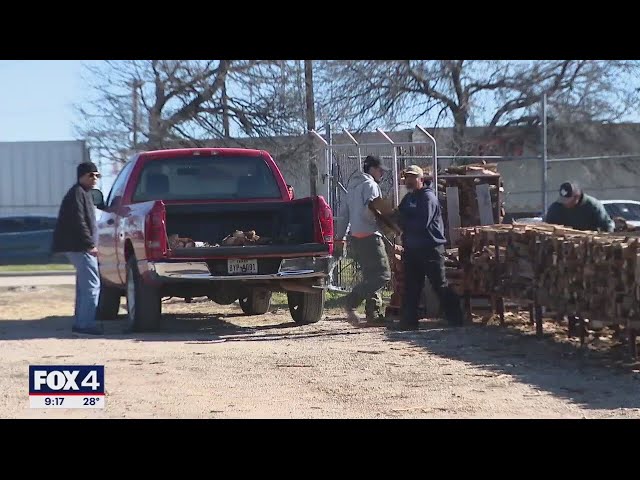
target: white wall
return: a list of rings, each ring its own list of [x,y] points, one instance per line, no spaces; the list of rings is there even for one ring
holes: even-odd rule
[[[547,178],[547,207],[557,199],[559,187],[564,181],[577,181],[587,193],[601,200],[610,199],[623,199],[640,200],[640,160],[628,159],[600,159],[598,160],[572,160],[549,163]],[[515,160],[511,161],[498,162],[498,170],[503,178],[505,189],[505,207],[507,211],[520,212],[541,211],[542,201],[542,191],[541,187],[542,171],[540,161],[536,160]]]
[[[76,181],[76,166],[88,158],[84,143],[80,141],[61,141],[59,142],[0,142],[0,215],[32,213],[57,214],[60,204],[65,193]]]

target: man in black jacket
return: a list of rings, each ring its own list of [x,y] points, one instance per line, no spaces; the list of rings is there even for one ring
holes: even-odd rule
[[[448,285],[445,273],[445,259],[444,255],[446,239],[440,204],[433,190],[424,185],[423,170],[414,164],[405,169],[405,185],[410,192],[403,198],[398,208],[398,215],[402,232],[402,245],[404,249],[402,256],[405,277],[405,289],[403,297],[402,317],[400,322],[389,327],[394,330],[416,330],[419,325],[418,310],[420,299],[424,286],[426,276],[438,296],[446,318],[450,325],[460,326],[463,322],[463,315],[459,298]]]
[[[97,229],[93,199],[90,190],[94,188],[100,175],[96,166],[91,162],[84,162],[77,166],[77,183],[69,189],[62,202],[53,238],[53,252],[65,254],[76,269],[76,284],[75,319],[72,332],[80,334],[98,335],[102,333],[96,322],[96,314],[100,290],[100,279],[98,270],[97,251]]]

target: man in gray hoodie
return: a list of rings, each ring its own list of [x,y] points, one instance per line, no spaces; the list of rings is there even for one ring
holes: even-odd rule
[[[346,201],[341,206],[335,232],[335,241],[339,252],[349,227],[351,257],[360,265],[363,280],[345,297],[345,309],[348,321],[355,323],[360,321],[354,310],[364,301],[367,321],[371,323],[379,323],[384,321],[383,304],[380,291],[391,278],[389,262],[375,215],[369,208],[369,203],[382,196],[378,185],[387,169],[378,157],[366,156],[363,166],[363,172],[356,172],[350,179],[347,185]]]

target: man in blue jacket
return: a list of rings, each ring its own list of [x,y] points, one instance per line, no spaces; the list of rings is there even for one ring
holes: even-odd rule
[[[405,289],[403,298],[402,317],[400,323],[388,326],[394,330],[415,330],[419,326],[418,309],[426,275],[438,297],[446,318],[450,325],[461,325],[464,320],[459,298],[448,285],[445,273],[445,247],[446,239],[440,204],[433,190],[424,185],[424,174],[422,169],[414,164],[405,169],[405,185],[409,191],[402,200],[398,208],[400,226],[402,230],[402,243],[404,250],[402,257],[405,275]]]

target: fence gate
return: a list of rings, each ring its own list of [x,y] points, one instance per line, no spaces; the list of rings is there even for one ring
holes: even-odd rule
[[[317,191],[327,198],[333,212],[335,225],[339,217],[341,208],[346,200],[346,195],[349,181],[354,174],[362,170],[362,164],[367,155],[376,155],[389,170],[380,183],[382,197],[391,199],[394,206],[398,205],[404,194],[399,184],[400,174],[408,165],[416,164],[437,173],[437,154],[435,140],[431,143],[417,142],[394,143],[383,130],[377,129],[381,136],[381,143],[359,144],[348,131],[344,131],[351,140],[351,144],[332,145],[314,131],[316,135],[324,144],[323,149],[326,173],[322,186]],[[336,263],[332,271],[329,290],[348,292],[360,281],[360,270],[358,265],[348,257]],[[434,139],[423,129],[419,127],[429,138]],[[388,239],[394,243],[393,238]]]

